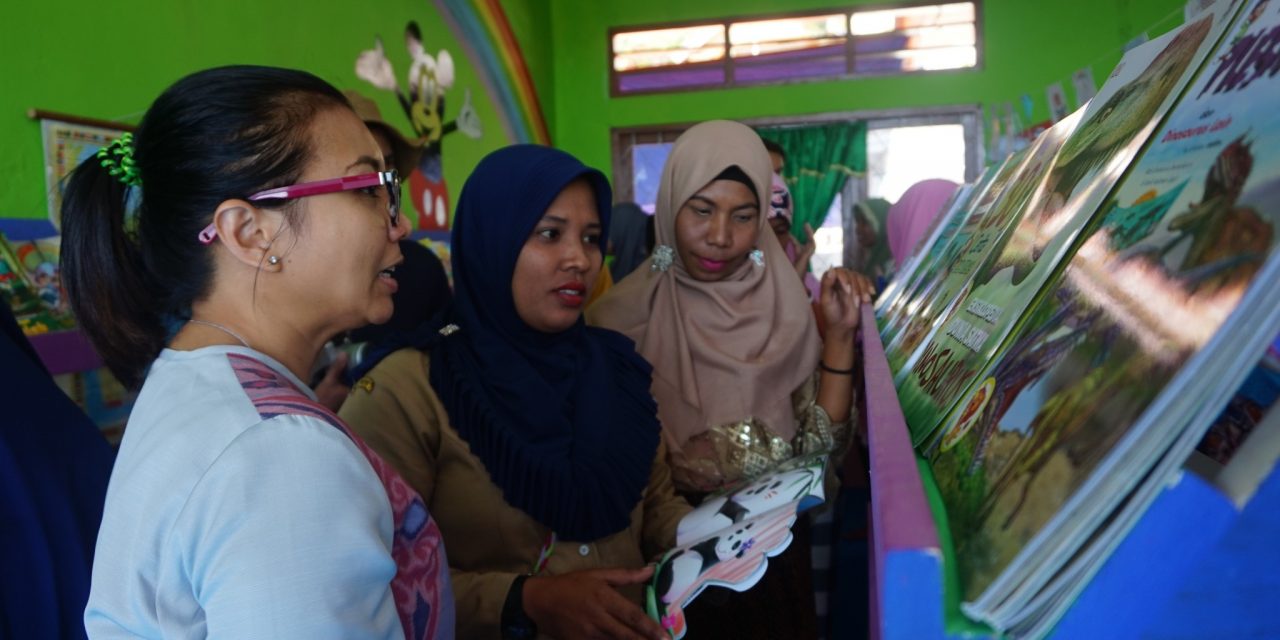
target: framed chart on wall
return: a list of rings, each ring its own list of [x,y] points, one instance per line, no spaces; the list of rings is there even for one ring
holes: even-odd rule
[[[33,109],[28,112],[29,117],[40,121],[42,138],[44,172],[45,176],[49,218],[54,227],[60,230],[60,210],[65,179],[78,164],[128,131],[133,131],[134,127],[127,124]]]

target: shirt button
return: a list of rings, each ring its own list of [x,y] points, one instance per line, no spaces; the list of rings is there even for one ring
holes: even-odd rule
[[[584,557],[589,556],[590,549],[587,544],[584,544],[579,547],[579,554]]]

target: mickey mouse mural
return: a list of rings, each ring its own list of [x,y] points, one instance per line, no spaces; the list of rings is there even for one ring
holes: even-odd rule
[[[410,60],[407,90],[398,84],[391,62],[387,57],[380,37],[375,37],[375,48],[359,53],[355,67],[356,75],[379,89],[394,92],[411,124],[416,140],[423,150],[417,168],[409,174],[407,181],[410,198],[419,214],[418,229],[428,231],[443,231],[449,229],[448,190],[444,179],[442,161],[442,141],[445,136],[457,131],[475,140],[482,136],[481,122],[472,104],[469,88],[464,93],[462,106],[453,120],[445,122],[445,94],[454,85],[454,64],[450,53],[443,49],[434,57],[426,51],[417,21],[410,21],[405,28],[405,41]]]

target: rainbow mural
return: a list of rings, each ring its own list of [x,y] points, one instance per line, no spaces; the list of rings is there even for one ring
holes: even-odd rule
[[[436,7],[476,68],[484,85],[497,104],[503,128],[514,143],[534,143],[547,145],[551,143],[545,120],[534,85],[523,55],[505,14],[498,0],[434,0]]]

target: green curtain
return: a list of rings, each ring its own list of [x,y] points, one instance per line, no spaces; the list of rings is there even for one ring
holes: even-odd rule
[[[791,233],[799,241],[804,241],[804,226],[807,222],[816,229],[821,225],[835,197],[850,177],[864,174],[866,166],[866,122],[844,122],[822,125],[794,127],[762,128],[757,130],[760,136],[778,143],[787,152],[783,175],[793,198],[794,216]]]

